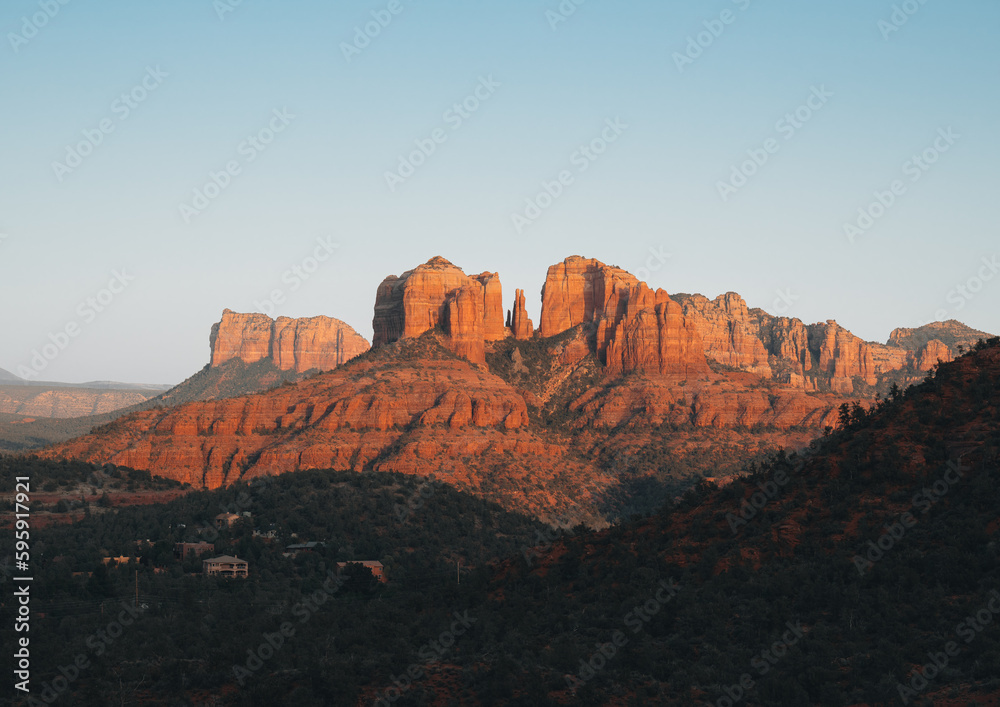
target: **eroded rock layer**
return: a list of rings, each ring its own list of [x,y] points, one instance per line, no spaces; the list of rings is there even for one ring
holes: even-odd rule
[[[457,353],[476,363],[484,363],[484,342],[499,340],[506,336],[503,314],[502,289],[498,274],[489,272],[470,277],[447,260],[438,256],[400,276],[388,276],[377,289],[373,325],[373,346],[380,346],[405,338],[415,338],[428,331],[440,326],[448,337],[449,347]]]
[[[323,316],[295,319],[284,317],[273,320],[265,314],[242,314],[226,309],[220,322],[213,326],[210,338],[211,354],[211,366],[216,367],[236,358],[250,364],[268,358],[281,370],[303,372],[314,369],[331,370],[369,349],[368,342],[346,323],[330,317]]]

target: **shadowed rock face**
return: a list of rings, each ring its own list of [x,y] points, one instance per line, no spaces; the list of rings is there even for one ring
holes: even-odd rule
[[[470,276],[444,258],[438,256],[398,277],[389,275],[377,290],[373,323],[373,346],[377,347],[405,338],[415,338],[440,325],[448,337],[449,345],[456,353],[477,363],[485,363],[484,342],[505,338],[507,329],[504,325],[501,283],[496,272]]]
[[[368,342],[344,322],[325,316],[295,319],[280,316],[276,321],[263,314],[242,314],[226,309],[221,321],[213,326],[210,339],[211,349],[211,365],[215,367],[233,359],[239,359],[249,364],[269,358],[280,370],[292,370],[299,372],[315,369],[331,370],[369,349]]]

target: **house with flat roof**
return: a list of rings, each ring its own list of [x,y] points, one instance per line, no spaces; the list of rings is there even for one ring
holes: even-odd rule
[[[205,576],[219,576],[235,578],[244,578],[248,577],[248,562],[232,556],[225,555],[203,560],[203,572]]]

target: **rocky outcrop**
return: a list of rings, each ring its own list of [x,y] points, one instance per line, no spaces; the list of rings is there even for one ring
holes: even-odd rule
[[[549,268],[542,294],[541,335],[553,336],[585,322],[596,325],[592,349],[611,375],[634,371],[659,375],[700,376],[709,372],[700,335],[664,290],[654,291],[627,272],[596,260],[574,256]]]
[[[957,322],[934,323],[917,329],[895,329],[886,344],[864,341],[839,325],[833,320],[806,326],[798,319],[772,317],[761,310],[750,310],[758,324],[759,335],[774,370],[773,378],[789,386],[814,391],[821,389],[821,384],[842,395],[856,394],[858,380],[867,385],[888,387],[892,382],[904,386],[918,381],[939,360],[952,361],[956,352],[944,342],[930,337],[932,333],[939,332],[950,337],[952,341],[967,341],[988,338],[989,334],[971,329]]]
[[[759,378],[749,373],[731,372],[711,380],[690,379],[685,381],[664,377],[625,380],[615,385],[590,391],[572,404],[582,413],[578,425],[599,429],[654,429],[664,424],[680,427],[687,425],[722,429],[745,428],[764,426],[780,429],[807,428],[818,430],[837,425],[837,399],[830,395],[814,396],[795,391],[756,386],[748,388],[744,376],[759,382]]]
[[[377,290],[373,323],[373,346],[380,346],[405,338],[413,338],[440,326],[446,335],[449,347],[458,354],[478,363],[485,363],[484,342],[502,339],[507,335],[503,317],[502,290],[498,274],[491,273],[469,276],[444,258],[438,256],[400,276],[388,276]]]
[[[615,295],[639,283],[636,277],[619,268],[605,265],[598,260],[572,256],[560,263],[549,267],[542,291],[542,307],[539,330],[542,337],[551,337],[582,323],[595,321],[608,314],[615,320],[615,310],[621,299]]]
[[[226,309],[220,322],[213,326],[210,338],[212,367],[217,367],[235,358],[249,364],[268,359],[280,370],[292,370],[299,373],[314,369],[331,370],[369,349],[368,342],[344,322],[325,316],[295,319],[280,316],[276,321],[263,314],[242,314]]]
[[[941,341],[936,339],[932,339],[922,346],[913,356],[913,367],[919,371],[929,371],[940,362],[946,363],[953,360],[953,356],[951,351],[948,346]]]
[[[696,328],[682,313],[681,306],[675,302],[661,289],[654,292],[643,282],[620,294],[626,310],[617,320],[612,334],[604,342],[598,334],[598,349],[604,347],[607,370],[612,374],[637,371],[651,374],[696,377],[707,375],[709,370],[703,349],[704,345]],[[611,328],[605,328],[603,332],[611,332]]]
[[[514,337],[520,340],[529,339],[533,336],[533,322],[528,318],[525,306],[524,290],[518,289],[515,292],[515,298],[513,310],[508,310],[508,318],[507,325]]]
[[[810,352],[808,330],[801,320],[782,317],[772,317],[759,310],[753,310],[757,318],[760,336],[766,351],[777,360],[784,363],[789,372],[801,377],[813,368],[812,357]]]
[[[892,331],[887,344],[893,347],[898,347],[914,353],[931,340],[936,339],[949,347],[953,354],[957,352],[959,345],[967,350],[971,348],[980,340],[985,340],[991,338],[991,334],[971,328],[954,319],[941,322],[932,322],[917,328],[898,328]]]
[[[811,348],[818,358],[818,369],[820,373],[829,376],[831,389],[842,394],[852,394],[854,386],[852,378],[857,377],[861,378],[869,385],[875,385],[878,381],[875,372],[875,365],[871,350],[868,344],[839,325],[833,319],[826,322],[815,324],[808,327]]]
[[[456,354],[476,363],[485,363],[484,310],[483,286],[475,280],[450,293],[446,299],[443,327],[449,338],[449,346]]]
[[[210,336],[211,358],[211,366],[217,367],[232,359],[238,359],[248,363],[253,363],[271,356],[271,343],[275,322],[267,315],[255,313],[237,313],[225,308],[221,321],[213,325]]]
[[[750,371],[769,379],[773,374],[768,362],[768,353],[761,340],[759,322],[751,314],[743,298],[731,291],[710,301],[702,295],[674,295],[673,299],[681,303],[683,314],[698,331],[704,344],[705,356],[722,364]]]
[[[482,335],[485,341],[496,341],[505,338],[507,334],[504,319],[504,312],[501,282],[497,273],[483,273],[474,277],[483,285],[482,328]]]

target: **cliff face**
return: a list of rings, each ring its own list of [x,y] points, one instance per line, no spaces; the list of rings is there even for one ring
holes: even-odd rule
[[[627,272],[596,260],[574,256],[549,268],[542,294],[541,335],[553,336],[582,323],[595,324],[594,353],[606,365],[609,375],[633,371],[661,375],[699,376],[709,372],[700,334],[663,289],[654,291]]]
[[[701,295],[678,295],[674,297],[682,304],[682,312],[698,331],[702,339],[706,356],[722,364],[750,371],[769,378],[773,375],[768,362],[768,352],[761,341],[758,322],[750,313],[745,301],[737,293],[729,292],[711,301]]]
[[[727,293],[711,301],[700,295],[679,294],[672,297],[682,305],[684,314],[698,330],[705,344],[705,354],[711,360],[776,381],[784,385],[809,391],[828,390],[843,395],[857,394],[859,384],[886,387],[894,382],[904,386],[917,381],[938,361],[952,361],[960,344],[970,348],[977,340],[990,338],[990,334],[971,329],[957,322],[938,322],[916,329],[896,329],[885,344],[864,341],[832,320],[806,326],[800,319],[773,316],[759,309],[747,309],[742,299],[734,293]]]
[[[369,349],[368,343],[348,325],[336,319],[323,316],[299,319],[280,317],[276,320],[262,314],[240,314],[227,309],[223,314],[222,320],[213,326],[210,338],[212,367],[217,367],[232,359],[238,359],[250,364],[269,358],[279,370],[293,370],[299,373],[314,369],[331,370]]]
[[[870,346],[865,342],[830,319],[827,323],[815,324],[808,327],[811,351],[818,360],[818,371],[829,378],[831,389],[836,393],[849,394],[853,392],[854,385],[852,379],[856,377],[862,378],[867,385],[875,385],[877,381],[874,360]]]
[[[704,353],[704,344],[695,326],[683,316],[680,305],[670,299],[666,292],[661,289],[654,292],[642,282],[621,293],[625,311],[617,317],[613,330],[609,327],[603,328],[598,335],[598,349],[604,348],[607,371],[612,374],[636,371],[662,375],[673,375],[693,378],[707,375],[709,370]]]
[[[582,323],[595,321],[605,314],[615,315],[620,299],[619,294],[638,284],[637,278],[622,269],[606,265],[594,259],[586,259],[579,256],[571,256],[560,263],[549,267],[542,293],[542,309],[539,330],[541,337],[551,337]]]
[[[449,347],[460,355],[476,363],[484,363],[484,342],[503,339],[506,335],[503,317],[502,289],[498,274],[489,272],[470,277],[443,257],[436,257],[401,276],[388,276],[377,289],[373,325],[373,346],[380,346],[405,338],[415,338],[440,325],[448,337]]]
[[[952,361],[954,358],[952,353],[948,346],[941,341],[936,339],[932,339],[926,343],[916,352],[912,355],[914,369],[921,371],[928,371],[940,362],[945,363]]]

